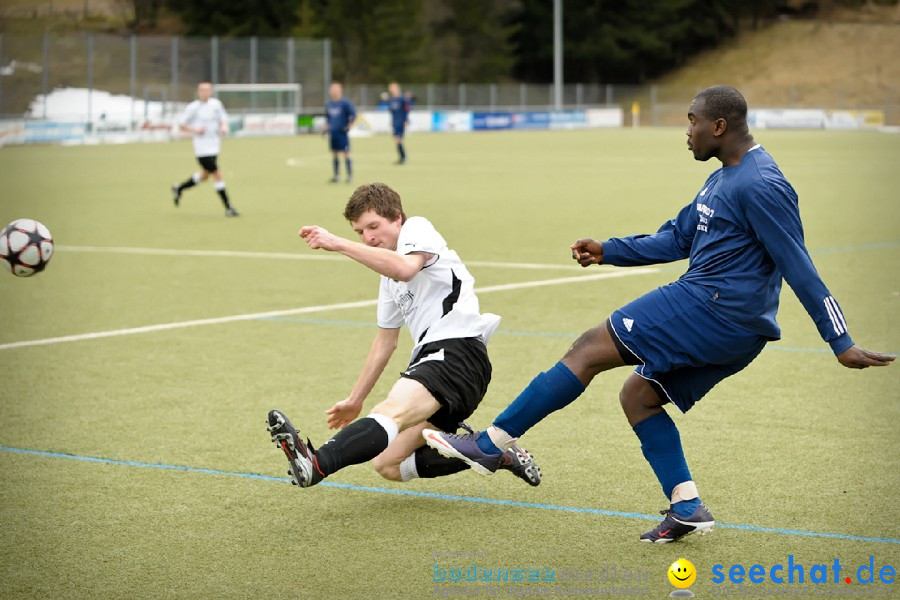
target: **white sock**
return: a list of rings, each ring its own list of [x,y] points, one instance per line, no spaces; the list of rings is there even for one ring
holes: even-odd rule
[[[199,172],[195,172],[192,177],[192,181],[196,184],[201,182],[201,175]]]
[[[396,439],[399,432],[399,428],[393,419],[384,415],[376,413],[371,413],[367,416],[380,424],[386,432],[388,436],[388,446]]]
[[[415,453],[411,454],[402,461],[399,467],[401,481],[405,482],[419,477],[418,476],[415,459]]]
[[[214,185],[215,189],[215,190],[219,191],[224,190],[226,186],[224,181],[216,181]]]
[[[504,431],[494,426],[490,426],[487,430],[487,434],[493,443],[504,452],[510,448],[515,443],[517,439],[512,437]]]

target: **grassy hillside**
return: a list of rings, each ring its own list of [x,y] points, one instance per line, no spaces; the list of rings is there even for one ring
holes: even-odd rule
[[[885,107],[895,121],[900,119],[900,27],[900,5],[888,7],[869,6],[854,12],[837,13],[813,21],[783,21],[756,31],[748,30],[718,49],[704,53],[682,68],[661,79],[657,84],[664,89],[695,89],[715,83],[729,83],[743,90],[752,105],[820,107],[831,108]]]

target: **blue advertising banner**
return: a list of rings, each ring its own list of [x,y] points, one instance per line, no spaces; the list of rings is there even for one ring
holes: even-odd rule
[[[473,113],[472,118],[472,130],[500,130],[513,128],[513,114],[508,112],[492,112],[490,113]]]
[[[25,143],[43,143],[67,141],[83,141],[86,131],[85,124],[77,122],[32,121],[31,121],[26,121],[25,126],[24,139]]]

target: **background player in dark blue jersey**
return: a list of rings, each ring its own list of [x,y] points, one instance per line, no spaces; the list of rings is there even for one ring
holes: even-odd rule
[[[350,146],[348,133],[356,118],[356,109],[350,101],[343,97],[342,85],[338,82],[333,82],[329,88],[329,95],[331,99],[327,104],[326,109],[327,128],[330,138],[330,148],[333,154],[333,176],[330,181],[336,183],[339,179],[339,154],[343,154],[346,168],[346,180],[349,184],[352,180],[352,164],[350,156]]]
[[[410,109],[410,102],[408,98],[402,94],[398,82],[391,82],[388,87],[389,95],[388,108],[391,114],[393,133],[394,138],[399,157],[396,164],[404,164],[406,161],[406,155],[403,143],[403,139],[406,127],[409,123],[408,116]]]
[[[427,443],[443,454],[468,461],[475,472],[490,474],[504,448],[549,414],[572,403],[598,373],[628,364],[637,366],[620,391],[620,403],[670,504],[660,525],[640,536],[641,541],[666,543],[694,532],[706,533],[715,524],[711,513],[702,503],[684,457],[678,429],[662,406],[670,402],[685,413],[720,381],[746,367],[768,342],[781,338],[776,318],[782,279],[788,282],[843,367],[888,366],[895,356],[868,351],[853,344],[840,307],[821,280],[805,247],[796,193],[767,152],[752,137],[746,124],[747,104],[737,89],[720,85],[704,90],[694,100],[689,111],[688,146],[697,161],[715,157],[724,165],[710,176],[693,201],[654,234],[604,240],[581,239],[571,246],[572,256],[583,266],[602,263],[623,266],[655,264],[690,258],[687,272],[675,282],[657,289],[613,312],[604,324],[584,332],[554,367],[538,375],[486,431],[462,436],[428,430],[423,433]]]

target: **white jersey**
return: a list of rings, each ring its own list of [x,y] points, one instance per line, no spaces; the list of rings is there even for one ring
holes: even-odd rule
[[[405,323],[410,331],[414,344],[413,355],[421,345],[439,340],[483,336],[486,341],[499,323],[499,316],[480,313],[478,299],[474,291],[474,280],[455,251],[448,249],[446,242],[429,221],[422,217],[411,217],[402,225],[397,244],[397,254],[428,253],[433,255],[408,283],[381,276],[377,310],[377,326],[384,328],[399,328]]]
[[[215,156],[220,153],[220,129],[222,124],[227,122],[228,116],[222,103],[218,99],[210,97],[205,103],[197,99],[190,103],[181,117],[178,124],[196,128],[203,128],[203,133],[192,137],[196,157]]]

